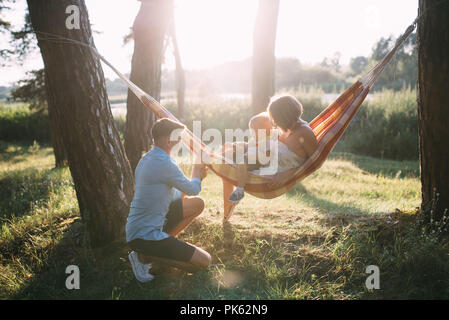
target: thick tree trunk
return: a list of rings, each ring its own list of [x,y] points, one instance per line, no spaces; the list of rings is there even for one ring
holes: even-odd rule
[[[133,26],[134,49],[130,79],[133,82],[157,100],[160,100],[161,82],[161,65],[163,57],[164,45],[164,41],[169,22],[169,14],[173,4],[172,1],[160,0],[142,0],[141,6]],[[149,150],[152,143],[150,130],[154,120],[154,116],[135,96],[132,92],[128,91],[127,109],[125,139],[125,150],[131,166],[133,173],[143,153]]]
[[[33,29],[37,32],[38,43],[41,51],[47,75],[50,100],[59,107],[52,109],[61,129],[70,169],[74,182],[81,215],[87,227],[92,245],[100,245],[105,244],[122,236],[133,193],[133,177],[116,129],[114,123],[107,96],[104,77],[100,62],[87,47],[73,44],[51,42],[46,39],[48,35],[40,32],[55,34],[87,43],[92,35],[86,7],[83,0],[27,0]],[[80,11],[80,29],[67,30],[65,21],[68,16],[65,12],[68,5],[77,5]]]
[[[259,7],[255,25],[254,34],[253,54],[252,65],[252,107],[255,114],[264,111],[267,107],[270,99],[273,95],[275,91],[275,45],[279,4],[279,0],[259,0]]]
[[[428,218],[432,217],[438,221],[449,207],[449,107],[449,11],[449,2],[443,3],[438,0],[419,0],[419,7],[420,13],[425,12],[418,25],[418,61],[419,75],[418,82],[419,148],[421,171],[422,193],[422,208],[424,213]]]
[[[62,134],[58,119],[55,113],[55,109],[57,108],[57,104],[55,104],[54,97],[48,90],[48,80],[45,71],[45,88],[47,95],[47,100],[48,110],[50,129],[50,133],[53,150],[55,158],[55,166],[58,168],[66,166],[68,164],[67,157],[66,148],[63,141]]]
[[[178,118],[183,121],[185,114],[185,73],[182,64],[181,57],[177,40],[175,26],[173,18],[170,25],[170,37],[172,41],[173,47],[173,53],[175,58],[176,70],[176,88],[177,92],[178,114]]]

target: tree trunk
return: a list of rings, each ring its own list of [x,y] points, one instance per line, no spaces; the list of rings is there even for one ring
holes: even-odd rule
[[[419,136],[419,149],[421,169],[422,197],[422,210],[428,219],[432,218],[438,220],[442,218],[444,212],[449,206],[449,145],[448,141],[449,133],[449,96],[448,92],[449,86],[449,2],[442,3],[438,0],[419,0],[419,13],[425,12],[418,24],[418,96]]]
[[[63,141],[61,129],[59,125],[59,122],[54,109],[58,107],[54,100],[54,96],[49,92],[48,87],[48,81],[46,72],[44,72],[45,76],[45,88],[47,97],[48,113],[49,117],[50,133],[53,150],[55,158],[55,166],[58,168],[64,167],[68,164],[67,157],[66,148]]]
[[[259,0],[259,7],[255,25],[254,34],[253,54],[252,65],[252,107],[255,114],[266,110],[270,99],[273,95],[275,91],[275,45],[279,4],[279,0]]]
[[[116,129],[114,123],[107,96],[104,76],[100,62],[89,48],[79,45],[47,41],[48,35],[40,32],[55,34],[87,43],[91,36],[91,29],[84,0],[27,0],[33,29],[37,33],[38,43],[42,54],[48,81],[49,100],[59,107],[52,109],[61,129],[63,141],[66,147],[68,162],[74,183],[82,219],[86,224],[92,246],[103,245],[122,236],[133,193],[133,177]],[[80,29],[67,30],[65,21],[68,16],[65,12],[68,5],[77,5],[80,11]]]
[[[169,14],[173,5],[172,1],[160,0],[142,0],[142,3],[133,25],[134,49],[130,79],[133,82],[158,101],[160,100],[161,82],[161,65],[163,57],[164,45],[164,41],[169,21]],[[131,166],[133,173],[143,153],[149,150],[152,143],[150,130],[155,118],[153,114],[139,101],[131,91],[128,91],[127,110],[125,136],[125,150]]]
[[[185,74],[182,65],[181,57],[177,40],[176,36],[176,32],[175,28],[174,19],[172,18],[170,25],[170,37],[172,41],[173,47],[173,53],[175,58],[176,70],[176,88],[177,92],[178,114],[178,118],[183,121],[185,114]]]

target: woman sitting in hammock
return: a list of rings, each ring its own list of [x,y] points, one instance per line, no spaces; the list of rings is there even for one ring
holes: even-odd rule
[[[284,184],[292,175],[294,171],[304,163],[306,159],[314,153],[318,146],[317,140],[312,130],[309,126],[307,122],[301,119],[303,108],[300,102],[294,97],[290,95],[282,95],[271,100],[267,109],[268,115],[261,114],[250,120],[250,129],[254,130],[263,129],[268,131],[272,128],[279,128],[281,132],[278,139],[278,161],[277,172],[268,186],[275,188]],[[250,165],[246,164],[239,164],[237,168],[238,176],[238,186],[230,196],[228,201],[232,203],[238,203],[244,196],[244,189],[248,170],[252,170]],[[230,189],[229,185],[225,187],[225,191]],[[251,152],[249,146],[247,150],[247,153]],[[261,139],[257,134],[255,139]],[[266,117],[265,122],[263,117]]]

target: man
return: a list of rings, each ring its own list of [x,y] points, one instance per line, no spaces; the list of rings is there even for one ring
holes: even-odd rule
[[[197,271],[208,267],[211,260],[209,253],[191,244],[178,240],[175,236],[191,223],[204,210],[204,201],[199,197],[193,197],[201,191],[201,181],[207,174],[204,164],[194,164],[192,171],[192,180],[187,179],[170,155],[171,150],[181,139],[173,141],[170,137],[175,130],[182,130],[186,127],[179,123],[165,118],[155,122],[151,130],[154,143],[153,149],[144,155],[139,162],[135,172],[135,192],[126,226],[126,239],[133,251],[128,255],[136,278],[141,282],[148,282],[154,278],[149,272],[151,265],[149,261],[159,262],[191,272]],[[174,195],[178,190],[183,193],[181,198],[174,200]]]

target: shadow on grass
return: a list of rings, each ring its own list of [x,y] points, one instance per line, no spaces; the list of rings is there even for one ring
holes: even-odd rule
[[[378,175],[397,178],[414,177],[419,178],[419,161],[400,161],[383,159],[379,159],[342,152],[336,152],[331,154],[329,158],[335,160],[340,160],[349,161],[362,170],[374,175]]]
[[[342,213],[350,215],[358,214],[356,215],[366,214],[366,211],[360,209],[356,207],[348,205],[340,205],[322,198],[320,198],[308,191],[302,183],[297,183],[296,186],[289,190],[286,194],[287,197],[292,198],[296,198],[300,197],[302,201],[311,206],[319,210],[319,212],[327,216],[331,216]]]
[[[326,245],[321,247],[318,242],[305,250],[302,234],[286,238],[276,235],[240,232],[237,227],[224,226],[233,230],[223,230],[221,225],[195,221],[182,236],[183,240],[195,236],[195,243],[213,254],[213,264],[209,269],[193,274],[182,272],[158,275],[150,283],[142,284],[135,279],[127,258],[129,249],[125,243],[120,241],[104,247],[92,249],[85,244],[85,229],[75,214],[59,220],[51,226],[44,226],[40,233],[54,231],[63,232],[61,237],[48,246],[35,247],[29,251],[17,250],[22,263],[33,276],[22,284],[20,290],[8,298],[21,299],[257,299],[311,298],[316,299],[363,297],[367,299],[438,298],[446,296],[447,290],[442,287],[447,284],[447,257],[443,262],[442,248],[435,251],[437,244],[430,243],[416,247],[414,233],[408,238],[400,237],[389,229],[388,234],[379,239],[372,232],[336,233],[334,241],[336,248],[326,238]],[[382,271],[383,287],[379,292],[369,292],[364,289],[366,264],[378,264]],[[67,265],[77,265],[80,270],[80,290],[67,290],[65,284],[68,276],[65,272]],[[25,248],[34,244],[27,236],[24,240],[16,239],[16,245]],[[226,244],[225,237],[234,242]],[[405,249],[409,252],[409,258],[404,254]],[[38,264],[35,257],[41,257]],[[426,284],[426,278],[433,282]],[[390,228],[387,224],[381,228]]]
[[[33,248],[32,257],[28,257],[23,250],[16,250],[15,254],[20,254],[22,260],[33,275],[30,280],[25,282],[19,291],[9,298],[16,299],[169,299],[205,299],[218,298],[213,292],[214,285],[212,268],[192,274],[176,270],[159,274],[151,282],[144,284],[139,283],[135,278],[128,260],[129,246],[123,241],[118,241],[107,246],[98,248],[91,248],[86,243],[86,232],[84,226],[77,217],[75,222],[70,223],[64,230],[62,238],[54,242],[51,247],[41,248]],[[80,273],[80,290],[67,290],[65,283],[68,276],[65,272],[68,265],[75,265],[79,267]],[[33,244],[26,239],[18,241],[17,245],[23,248]],[[202,223],[194,221],[194,228],[203,228]],[[44,257],[39,262],[33,261],[36,257]],[[64,220],[59,222],[64,225]],[[58,229],[57,225],[53,226]]]

